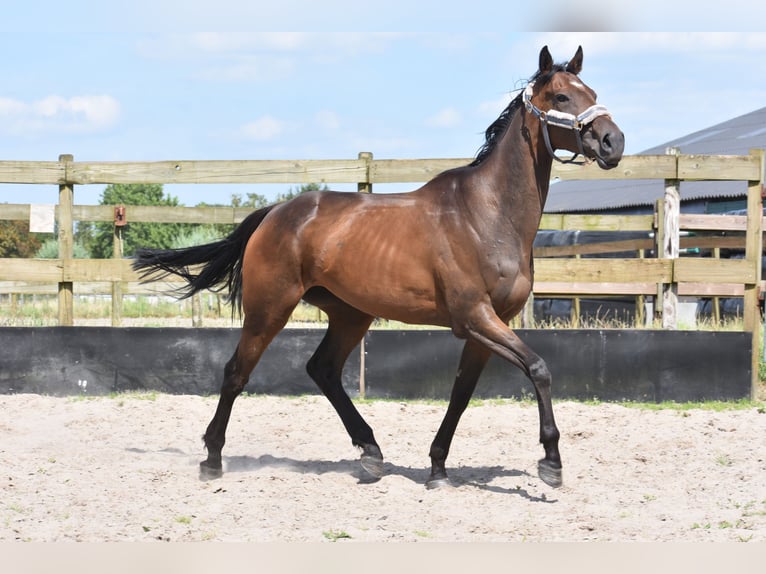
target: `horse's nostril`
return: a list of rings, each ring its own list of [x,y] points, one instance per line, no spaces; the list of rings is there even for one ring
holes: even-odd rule
[[[607,134],[603,137],[602,142],[602,148],[607,151],[611,150],[613,148],[612,147],[609,134]]]

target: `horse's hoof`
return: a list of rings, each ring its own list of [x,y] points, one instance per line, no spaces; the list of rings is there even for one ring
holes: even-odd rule
[[[205,481],[217,479],[222,477],[223,473],[222,467],[214,467],[209,465],[206,460],[200,463],[200,474],[199,476],[200,480]]]
[[[547,459],[541,459],[538,463],[538,474],[540,479],[546,484],[554,488],[558,488],[562,486],[563,482],[562,475],[562,469],[554,467]]]
[[[360,459],[361,466],[373,479],[378,480],[384,475],[383,463],[383,459],[375,456],[363,454]]]
[[[441,478],[436,478],[428,480],[425,485],[428,490],[432,490],[445,488],[454,486],[448,477],[443,477]]]

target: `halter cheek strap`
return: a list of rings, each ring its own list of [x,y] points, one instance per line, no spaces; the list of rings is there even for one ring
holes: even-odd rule
[[[579,165],[586,163],[586,161],[575,162],[579,154],[585,157],[582,142],[581,134],[584,129],[597,118],[601,116],[611,116],[605,106],[596,104],[591,106],[576,116],[572,114],[555,110],[542,111],[531,102],[533,91],[534,82],[530,82],[526,87],[523,94],[523,99],[526,110],[539,119],[542,125],[544,140],[548,151],[553,158],[562,163],[573,163]],[[561,159],[555,154],[550,141],[548,130],[548,125],[569,129],[575,131],[578,150],[570,159]]]

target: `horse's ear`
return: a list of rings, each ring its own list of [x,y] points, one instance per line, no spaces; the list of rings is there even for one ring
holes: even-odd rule
[[[553,66],[553,60],[551,55],[546,44],[542,49],[539,56],[539,74],[545,74],[551,71]]]
[[[579,45],[574,57],[570,60],[567,66],[566,71],[578,75],[582,69],[583,55],[583,51],[581,46]]]

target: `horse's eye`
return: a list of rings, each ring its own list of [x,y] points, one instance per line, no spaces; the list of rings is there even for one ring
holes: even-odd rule
[[[556,100],[560,103],[565,103],[569,101],[569,97],[563,94],[557,94],[556,96]]]

